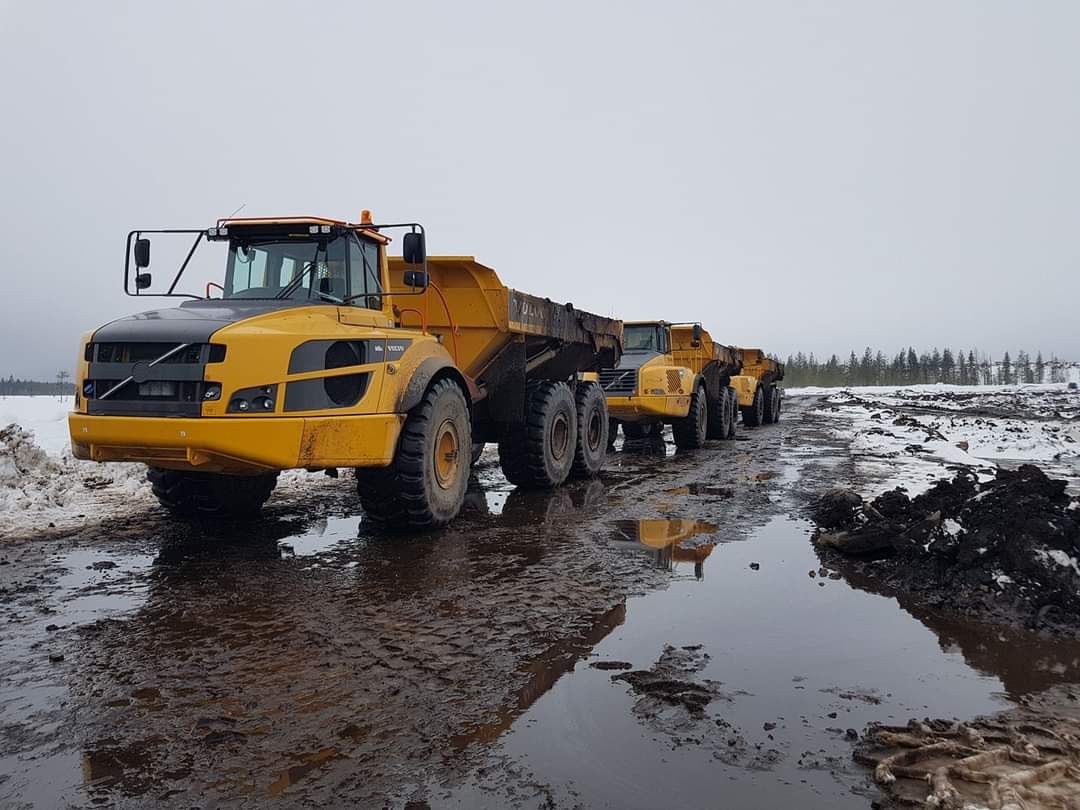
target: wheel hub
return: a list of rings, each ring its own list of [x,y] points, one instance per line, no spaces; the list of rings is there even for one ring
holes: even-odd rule
[[[436,432],[433,464],[436,481],[442,489],[450,489],[455,483],[460,466],[460,441],[456,427],[453,421],[448,419],[442,422]]]
[[[550,433],[550,443],[552,455],[555,459],[562,459],[565,455],[567,451],[569,443],[570,430],[567,418],[564,413],[558,413],[553,420]]]
[[[586,433],[586,437],[588,446],[591,450],[595,450],[600,447],[603,424],[599,412],[595,409],[590,415]]]

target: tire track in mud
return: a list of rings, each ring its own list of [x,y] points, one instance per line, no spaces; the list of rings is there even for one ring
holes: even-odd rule
[[[279,795],[298,805],[397,803],[438,795],[438,786],[475,778],[491,741],[621,621],[624,598],[666,585],[671,554],[621,540],[615,522],[654,519],[708,521],[717,527],[703,542],[737,541],[778,511],[788,483],[782,454],[796,417],[771,427],[742,431],[743,441],[711,443],[701,452],[670,455],[666,445],[626,448],[611,455],[604,478],[541,494],[510,491],[490,455],[481,462],[468,509],[447,533],[404,539],[370,537],[356,515],[351,478],[322,486],[309,498],[276,499],[251,534],[171,524],[157,511],[87,529],[66,538],[20,544],[3,552],[10,565],[0,568],[0,596],[13,619],[0,632],[5,652],[0,680],[16,700],[5,705],[0,798],[16,806],[61,800],[138,805],[150,799],[180,807],[198,800],[228,807]],[[547,794],[524,773],[511,771],[499,778],[508,800],[543,803]],[[37,704],[19,697],[44,677],[56,685],[55,695]],[[48,662],[49,650],[62,650],[64,661]],[[59,629],[44,632],[43,617],[51,617]]]

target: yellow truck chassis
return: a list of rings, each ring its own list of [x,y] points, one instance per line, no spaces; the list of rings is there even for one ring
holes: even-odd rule
[[[492,270],[469,257],[427,257],[419,224],[376,226],[365,215],[358,224],[315,217],[222,220],[208,230],[129,233],[125,265],[125,292],[138,297],[150,286],[148,233],[193,234],[192,248],[165,295],[171,295],[197,246],[221,242],[229,248],[222,298],[189,296],[179,307],[154,310],[114,321],[85,336],[78,356],[76,405],[68,420],[74,454],[83,460],[145,462],[154,490],[165,507],[180,514],[251,515],[268,499],[280,470],[356,468],[359,495],[369,520],[387,530],[435,528],[447,524],[462,507],[474,445],[497,441],[506,478],[518,486],[557,486],[571,475],[596,476],[605,456],[608,420],[605,397],[588,375],[618,362],[623,324],[511,289]],[[386,229],[405,229],[402,257],[388,257]]]

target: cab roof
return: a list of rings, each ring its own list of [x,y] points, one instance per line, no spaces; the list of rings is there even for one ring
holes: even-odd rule
[[[386,245],[391,241],[390,237],[382,234],[369,223],[352,223],[342,220],[312,216],[290,216],[288,217],[261,217],[221,218],[217,220],[217,228],[247,228],[271,230],[278,226],[285,228],[299,226],[306,229],[323,226],[353,230]]]

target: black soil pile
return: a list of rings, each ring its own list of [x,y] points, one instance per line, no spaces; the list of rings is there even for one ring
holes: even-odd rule
[[[1023,624],[1056,633],[1080,636],[1080,503],[1065,494],[1065,481],[1051,480],[1035,465],[1023,465],[1014,471],[999,470],[995,479],[981,484],[971,472],[959,472],[955,478],[942,480],[914,499],[899,489],[887,492],[868,503],[851,490],[832,490],[819,499],[813,515],[821,530],[814,539],[822,560],[875,579],[888,589],[907,592],[926,605],[989,620]]]

